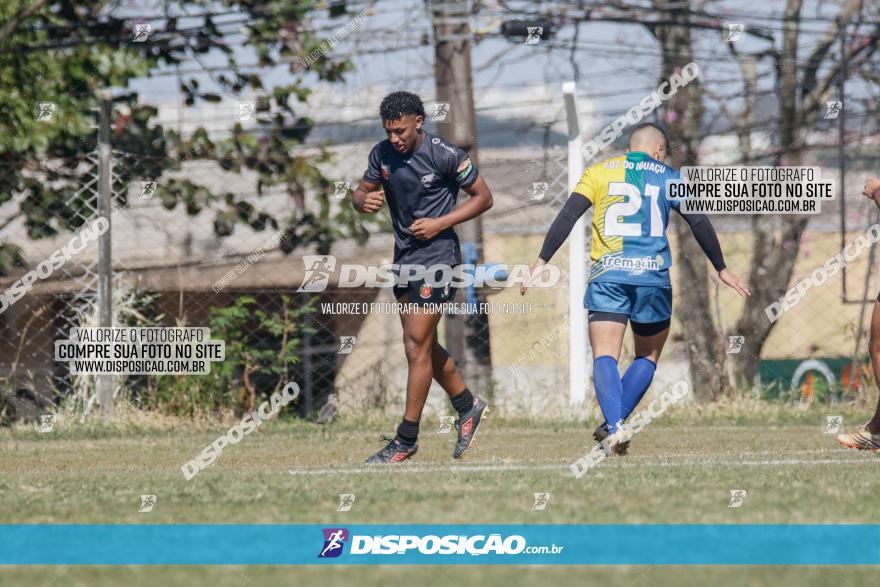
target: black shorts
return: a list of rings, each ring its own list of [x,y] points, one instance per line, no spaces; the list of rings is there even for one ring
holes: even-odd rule
[[[396,300],[400,301],[408,293],[408,303],[416,303],[421,305],[438,304],[452,301],[455,297],[458,288],[452,285],[453,278],[451,277],[444,283],[438,283],[440,275],[437,275],[432,281],[438,285],[429,285],[425,279],[411,280],[405,285],[397,285],[393,286],[393,294]]]
[[[605,321],[615,322],[626,325],[629,320],[634,334],[646,337],[653,336],[669,328],[672,319],[666,319],[661,321],[648,323],[641,323],[633,322],[626,314],[618,313],[595,311],[588,312],[588,322]]]

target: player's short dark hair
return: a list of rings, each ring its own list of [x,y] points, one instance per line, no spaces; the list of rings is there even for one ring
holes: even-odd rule
[[[382,101],[380,107],[380,116],[383,121],[390,121],[397,120],[407,115],[412,115],[425,117],[425,112],[423,103],[419,96],[413,93],[405,91],[397,91],[386,96]]]
[[[668,134],[664,128],[652,122],[643,122],[634,127],[630,135],[630,143],[633,136],[640,130],[646,128],[652,128],[659,132],[662,136],[665,143],[665,147],[668,153],[670,148],[670,144]]]

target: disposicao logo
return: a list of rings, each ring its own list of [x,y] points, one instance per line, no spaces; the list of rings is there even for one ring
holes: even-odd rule
[[[346,528],[323,528],[324,546],[317,558],[335,558],[341,555],[347,542],[349,555],[383,555],[417,557],[421,555],[473,556],[494,555],[559,555],[563,550],[565,545],[528,545],[525,537],[517,534],[503,536],[497,533],[472,535],[450,534],[445,535],[435,534],[422,535],[404,534],[380,534],[372,535],[350,534]]]
[[[344,528],[326,528],[322,530],[324,538],[323,547],[317,558],[333,558],[338,557],[342,554],[344,545],[349,536],[349,531]]]

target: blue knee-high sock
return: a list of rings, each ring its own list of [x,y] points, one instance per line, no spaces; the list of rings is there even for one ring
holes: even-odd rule
[[[636,357],[632,364],[627,369],[622,379],[622,398],[621,402],[622,410],[622,418],[625,420],[629,417],[643,397],[651,383],[656,369],[656,363],[645,357]]]
[[[608,425],[611,433],[616,431],[618,422],[622,420],[622,383],[618,368],[618,363],[612,356],[604,355],[595,358],[593,365],[593,381],[598,403]]]

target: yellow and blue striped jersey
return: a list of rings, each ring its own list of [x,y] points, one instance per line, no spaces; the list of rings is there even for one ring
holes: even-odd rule
[[[590,200],[593,209],[590,281],[600,281],[644,285],[670,286],[669,269],[671,265],[671,255],[666,232],[671,208],[678,208],[679,203],[666,199],[666,180],[680,180],[680,172],[652,158],[643,152],[631,152],[593,165],[585,171],[574,191]]]

